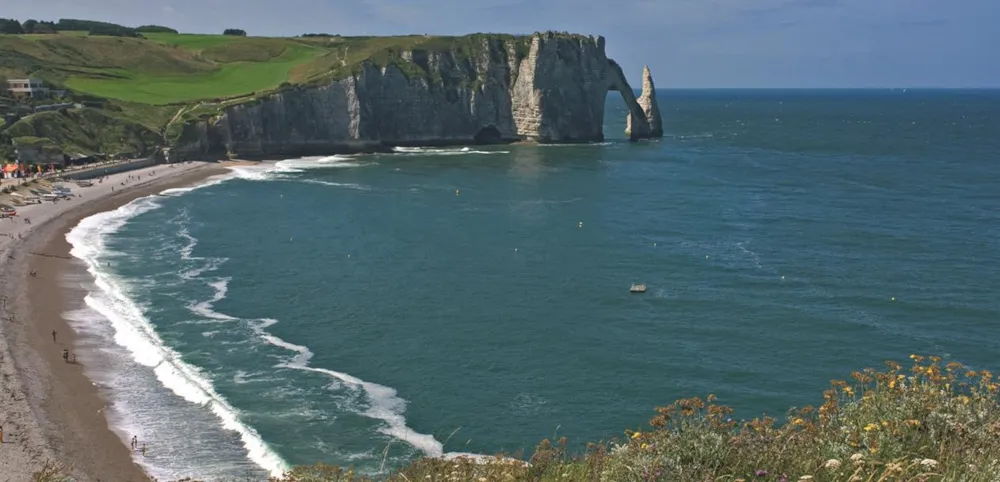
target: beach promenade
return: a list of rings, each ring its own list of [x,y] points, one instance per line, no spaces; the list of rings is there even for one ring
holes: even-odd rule
[[[79,481],[140,481],[149,479],[134,461],[128,447],[127,434],[116,434],[109,428],[106,417],[107,400],[103,399],[98,389],[85,375],[86,363],[65,363],[62,357],[63,349],[74,353],[74,332],[62,317],[69,307],[82,303],[82,291],[65,289],[63,275],[79,262],[69,256],[70,247],[64,235],[82,219],[97,213],[112,210],[137,198],[161,192],[166,189],[197,184],[207,178],[229,172],[221,164],[186,163],[173,165],[161,165],[110,175],[102,182],[83,188],[67,182],[76,198],[17,207],[17,217],[0,220],[0,423],[4,440],[0,447],[0,480],[26,481],[49,464],[58,464]]]

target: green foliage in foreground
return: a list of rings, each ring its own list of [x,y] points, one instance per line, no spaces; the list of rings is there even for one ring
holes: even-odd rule
[[[488,461],[422,459],[376,480],[355,474],[352,470],[322,464],[297,468],[274,482],[364,482],[383,479],[391,482],[444,481],[594,481],[627,482],[672,481],[720,482],[845,481],[849,482],[932,481],[992,482],[1000,480],[1000,405],[997,398],[998,384],[990,371],[969,371],[956,361],[942,366],[940,358],[912,355],[913,365],[908,371],[891,361],[884,372],[870,369],[852,373],[850,381],[833,381],[822,406],[792,409],[783,423],[768,417],[744,421],[731,420],[731,408],[715,404],[715,396],[685,399],[657,409],[648,432],[626,432],[625,441],[590,445],[586,454],[568,455],[565,440],[541,442],[529,462],[499,456]],[[63,481],[59,478],[46,478],[39,482]]]

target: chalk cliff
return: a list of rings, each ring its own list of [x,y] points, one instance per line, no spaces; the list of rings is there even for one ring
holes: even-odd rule
[[[291,86],[180,121],[166,131],[171,159],[188,159],[234,155],[251,158],[381,150],[396,146],[411,146],[528,141],[546,143],[602,141],[605,101],[608,91],[619,91],[630,112],[627,123],[632,140],[663,135],[649,69],[644,70],[643,95],[637,100],[619,65],[605,55],[605,39],[549,32],[526,37],[479,35],[455,38],[466,40],[460,47],[412,48],[361,62],[347,74],[310,85]]]

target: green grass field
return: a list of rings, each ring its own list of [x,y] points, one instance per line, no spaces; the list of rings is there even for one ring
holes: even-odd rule
[[[208,64],[205,71],[194,73],[185,72],[174,75],[148,72],[140,68],[116,69],[102,76],[72,75],[67,78],[66,85],[70,89],[101,97],[145,104],[163,105],[222,98],[271,89],[290,79],[289,75],[293,68],[326,53],[326,49],[287,39],[244,38],[213,35],[149,34],[146,42],[169,46],[179,54]]]
[[[323,54],[322,50],[301,45],[287,46],[278,56],[261,61],[242,61],[218,63],[215,69],[191,75],[154,75],[132,70],[118,70],[114,72],[118,77],[104,77],[72,76],[65,81],[68,88],[101,97],[155,105],[162,105],[228,97],[273,88],[289,80],[289,72],[295,67]]]

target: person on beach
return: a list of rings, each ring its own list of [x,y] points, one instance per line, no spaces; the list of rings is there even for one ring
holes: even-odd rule
[[[141,452],[142,456],[145,456],[146,454],[146,445],[147,444],[143,443],[141,448]]]
[[[63,349],[62,354],[63,360],[64,358],[64,363],[69,363],[69,354],[68,349]]]
[[[4,427],[0,426],[0,443],[4,443],[3,436],[3,428]]]
[[[132,450],[135,450],[137,448],[138,444],[137,436],[133,435],[131,442],[131,446]]]
[[[53,343],[57,342],[57,332],[58,331],[54,330],[52,332]]]

